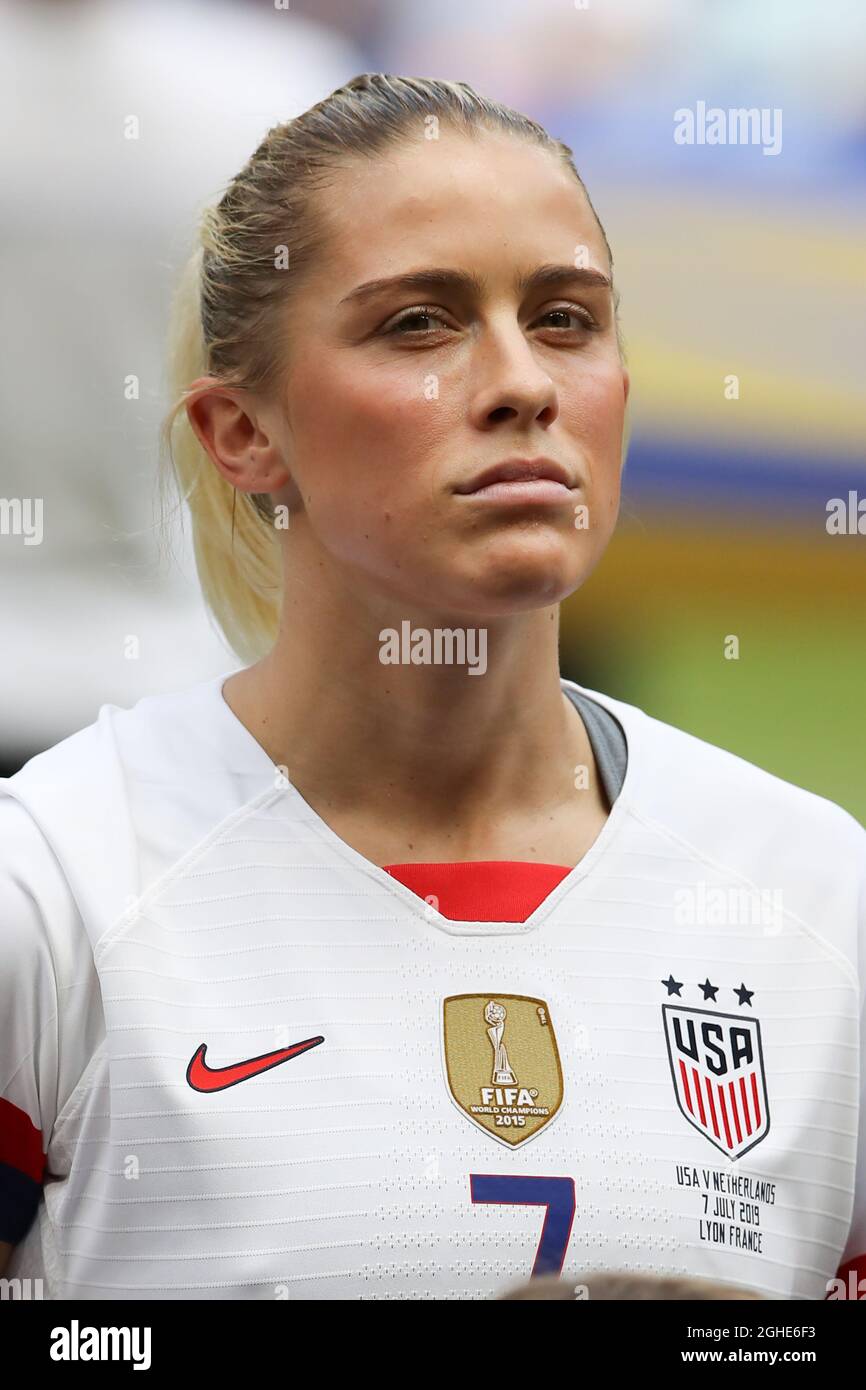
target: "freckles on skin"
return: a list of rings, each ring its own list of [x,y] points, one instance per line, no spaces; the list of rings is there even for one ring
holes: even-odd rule
[[[423,396],[426,367],[403,360],[399,374],[359,363],[349,350],[315,352],[315,348],[298,363],[291,377],[287,405],[292,424],[292,445],[303,479],[308,523],[328,549],[348,562],[370,557],[381,544],[384,569],[403,567],[395,549],[423,541],[431,518],[431,507],[444,489],[449,443],[460,408],[456,403],[447,412]]]
[[[605,518],[615,517],[619,502],[621,475],[621,453],[624,416],[624,407],[621,374],[600,362],[596,371],[589,367],[581,376],[579,392],[574,401],[563,404],[568,418],[564,421],[565,430],[579,443],[585,475],[584,488],[587,503],[596,507],[603,503]]]

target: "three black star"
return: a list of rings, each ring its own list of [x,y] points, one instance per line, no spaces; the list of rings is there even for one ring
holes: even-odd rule
[[[702,990],[704,1001],[711,1000],[717,1003],[717,994],[720,987],[712,985],[707,976],[704,983],[697,986]],[[673,995],[680,997],[683,983],[675,980],[671,973],[667,979],[660,982],[666,987],[669,997]],[[755,991],[748,990],[743,982],[740,987],[733,990],[737,997],[740,1005],[751,1005],[751,1001]]]

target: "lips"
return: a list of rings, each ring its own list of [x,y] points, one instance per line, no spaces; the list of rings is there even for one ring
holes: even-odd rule
[[[468,482],[455,488],[456,493],[464,495],[473,493],[496,483],[523,482],[541,480],[548,480],[569,488],[574,485],[565,467],[552,460],[544,458],[535,459],[511,459],[489,467],[478,474]]]

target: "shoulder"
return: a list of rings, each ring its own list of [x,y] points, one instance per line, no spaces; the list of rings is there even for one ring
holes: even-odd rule
[[[699,839],[704,834],[714,839],[726,826],[734,838],[756,837],[763,841],[787,829],[816,836],[815,845],[831,851],[866,851],[866,831],[856,818],[833,801],[786,780],[733,753],[652,716],[635,706],[589,690],[584,692],[604,705],[618,718],[626,733],[630,765],[634,757],[634,793],[636,806],[646,815],[657,817],[660,823]]]
[[[87,800],[95,802],[109,793],[113,781],[118,787],[120,774],[150,767],[156,775],[165,775],[167,770],[199,760],[206,745],[219,708],[216,681],[204,681],[178,691],[143,696],[128,708],[105,702],[100,707],[94,721],[31,758],[12,778],[0,778],[0,786],[23,799],[48,786],[76,792],[85,807],[85,794],[91,786],[95,791]]]
[[[623,792],[624,808],[645,830],[700,866],[694,870],[718,881],[719,874],[746,887],[780,895],[786,911],[803,924],[819,927],[850,960],[859,953],[866,953],[866,831],[856,818],[833,801],[787,781],[737,755],[649,715],[637,707],[587,689],[586,693],[611,711],[623,727],[628,745],[628,767]]]
[[[67,897],[77,906],[83,918],[117,916],[134,888],[135,866],[128,824],[128,789],[122,755],[117,742],[117,716],[128,713],[107,705],[101,708],[97,720],[30,759],[14,776],[0,779],[0,813],[11,837],[2,862],[2,877],[8,882],[11,875],[34,896],[42,897],[44,881],[64,883]],[[45,919],[54,923],[64,918],[56,900]]]
[[[221,699],[221,676],[171,693],[141,697],[131,708],[102,704],[94,721],[30,760],[13,777],[0,779],[0,801],[20,843],[19,873],[31,882],[39,882],[38,858],[53,854],[94,942],[160,875],[223,820],[262,791],[273,790],[273,765]]]

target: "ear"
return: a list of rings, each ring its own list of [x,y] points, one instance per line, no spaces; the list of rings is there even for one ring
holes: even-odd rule
[[[217,469],[232,487],[247,493],[271,493],[286,483],[288,475],[279,452],[259,419],[248,393],[241,393],[223,385],[217,378],[204,377],[191,384],[191,395],[186,404],[186,411],[192,430]]]

